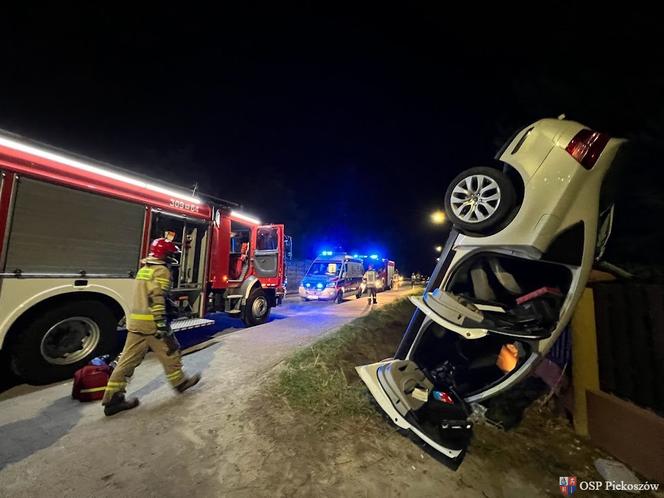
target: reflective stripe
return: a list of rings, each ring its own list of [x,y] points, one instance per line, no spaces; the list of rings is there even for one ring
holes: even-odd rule
[[[107,384],[107,386],[111,386],[113,387],[118,386],[122,387],[127,385],[127,382],[113,382],[109,381]]]
[[[82,389],[81,388],[80,393],[86,393],[97,392],[106,390],[106,387],[96,387],[98,388],[94,388]]]
[[[165,310],[165,305],[160,305],[156,304],[156,305],[151,306],[151,310]]]
[[[155,317],[151,314],[139,314],[133,313],[131,314],[130,315],[130,319],[141,321],[153,321]]]
[[[183,371],[181,370],[177,370],[177,371],[170,373],[172,374],[167,374],[166,376],[168,380],[173,380],[180,376],[184,375]]]
[[[171,285],[170,279],[161,278],[156,276],[155,280],[160,286],[163,290],[167,290],[170,289],[170,283]]]
[[[138,280],[151,280],[153,276],[154,272],[154,270],[149,268],[141,268],[138,272],[136,278]]]

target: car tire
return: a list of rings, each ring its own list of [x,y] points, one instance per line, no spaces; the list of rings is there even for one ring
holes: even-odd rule
[[[464,171],[455,177],[447,188],[444,199],[446,214],[455,227],[464,232],[481,234],[485,234],[500,227],[508,218],[516,205],[516,194],[514,186],[509,178],[499,170],[487,167],[475,167]]]
[[[118,344],[118,318],[109,307],[99,301],[87,300],[66,303],[52,307],[43,312],[37,313],[25,322],[20,323],[20,331],[11,338],[9,349],[11,370],[24,381],[31,384],[40,385],[71,378],[75,371],[79,369],[97,356],[116,353]],[[81,346],[79,350],[68,353],[68,357],[58,356],[58,347],[66,346],[66,340],[73,346],[81,335]]]
[[[343,291],[339,290],[337,294],[335,299],[335,303],[338,304],[344,303],[343,302],[344,300]]]
[[[268,321],[271,309],[265,292],[260,288],[258,288],[251,291],[251,292],[245,303],[242,318],[243,322],[248,326],[253,326],[262,324]]]

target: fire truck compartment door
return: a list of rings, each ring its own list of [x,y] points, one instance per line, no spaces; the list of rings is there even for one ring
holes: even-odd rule
[[[268,226],[262,226],[257,228],[256,237],[256,249],[254,253],[254,263],[255,273],[257,277],[277,277],[279,274],[279,265],[282,257],[283,247],[283,243],[279,242],[283,240],[283,230],[280,230],[280,225],[272,225]]]

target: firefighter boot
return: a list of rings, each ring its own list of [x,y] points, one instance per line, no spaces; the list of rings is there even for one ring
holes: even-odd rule
[[[125,399],[124,394],[122,393],[115,393],[109,402],[109,403],[104,406],[104,412],[106,416],[111,416],[116,414],[122,411],[133,409],[139,405],[139,400],[136,398]]]
[[[175,387],[175,388],[178,393],[182,393],[195,385],[201,380],[201,375],[197,373],[187,378],[180,384]]]

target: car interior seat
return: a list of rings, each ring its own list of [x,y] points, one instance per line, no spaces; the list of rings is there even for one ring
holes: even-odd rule
[[[231,253],[229,267],[229,280],[243,280],[248,270],[249,265],[248,250],[249,242],[242,242],[240,253]]]
[[[506,295],[510,297],[523,295],[523,289],[512,274],[505,270],[497,258],[488,258],[485,260],[479,260],[472,266],[469,272],[474,297],[480,301],[491,302],[495,303],[500,300],[499,296]],[[488,262],[488,272],[486,262]]]

